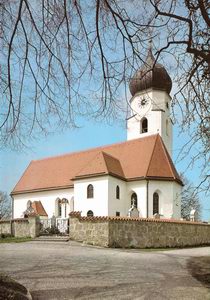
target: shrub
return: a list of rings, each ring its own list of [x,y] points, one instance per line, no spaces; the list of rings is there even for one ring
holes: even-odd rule
[[[1,233],[0,236],[0,238],[4,239],[5,238],[11,238],[13,236],[10,234]]]

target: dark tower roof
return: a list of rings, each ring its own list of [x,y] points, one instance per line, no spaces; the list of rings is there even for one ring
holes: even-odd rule
[[[151,88],[153,88],[166,91],[169,94],[171,90],[172,86],[172,81],[164,66],[158,63],[155,63],[155,59],[150,48],[148,52],[148,53],[145,64],[137,71],[131,79],[129,84],[129,88],[132,95],[133,96],[138,92]]]

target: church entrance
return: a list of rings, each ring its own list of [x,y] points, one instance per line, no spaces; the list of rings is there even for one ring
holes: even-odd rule
[[[68,235],[69,233],[69,218],[64,218],[52,216],[52,218],[44,218],[46,219],[40,218],[40,235]]]
[[[56,218],[56,227],[61,234],[68,234],[69,232],[69,218]]]

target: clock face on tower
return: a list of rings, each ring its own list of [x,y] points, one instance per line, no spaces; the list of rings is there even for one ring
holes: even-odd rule
[[[149,101],[147,99],[143,98],[141,99],[139,99],[138,104],[139,108],[144,108],[148,105]]]

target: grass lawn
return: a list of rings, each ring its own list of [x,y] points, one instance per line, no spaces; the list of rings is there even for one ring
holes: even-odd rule
[[[33,239],[29,237],[19,237],[21,238],[15,237],[6,237],[4,238],[0,238],[0,244],[3,243],[17,243],[30,241]]]

